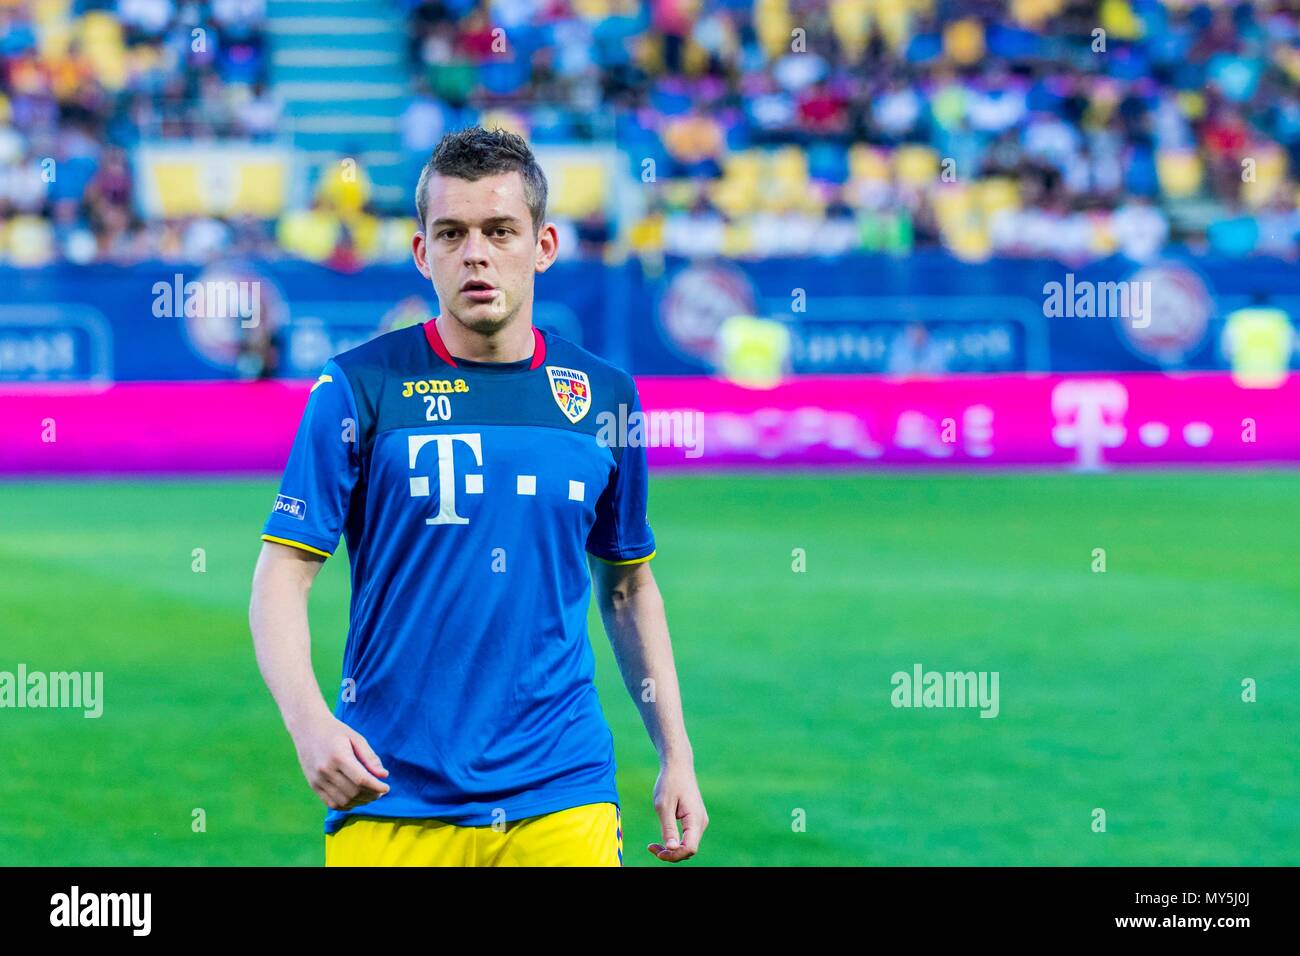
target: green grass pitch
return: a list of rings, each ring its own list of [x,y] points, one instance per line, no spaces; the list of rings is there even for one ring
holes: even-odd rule
[[[1300,775],[1294,751],[1300,708],[1300,475],[1284,472],[1144,472],[1112,475],[830,474],[658,477],[651,487],[651,517],[660,549],[653,565],[666,600],[698,772],[712,824],[695,865],[1300,864]],[[76,481],[0,484],[0,670],[103,670],[105,713],[96,721],[69,710],[0,710],[0,863],[23,865],[317,865],[323,860],[322,807],[302,780],[291,744],[257,672],[246,622],[249,580],[274,481]],[[656,763],[593,609],[591,621],[601,700],[615,734],[628,864],[661,866],[643,848],[658,836],[650,803]],[[972,709],[894,709],[890,676],[918,662],[927,669],[999,672],[1000,715],[984,720]],[[322,572],[311,605],[316,671],[332,702],[340,672],[349,585],[342,555]],[[1242,701],[1243,679],[1257,682],[1257,702]],[[206,572],[192,571],[193,549],[205,549]],[[1106,811],[1106,833],[1093,832],[1093,809]],[[1092,571],[1095,548],[1105,548],[1106,573]],[[806,571],[792,571],[795,548],[806,553]],[[205,812],[206,832],[192,831],[194,810]]]

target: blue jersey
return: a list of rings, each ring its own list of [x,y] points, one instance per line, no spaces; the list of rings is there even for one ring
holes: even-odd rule
[[[587,622],[591,583],[585,553],[615,564],[649,560],[656,547],[647,519],[647,476],[644,444],[610,440],[641,406],[631,376],[558,336],[534,329],[534,356],[516,363],[480,363],[452,357],[431,322],[384,334],[329,361],[312,389],[263,538],[329,556],[343,535],[351,567],[351,610],[336,717],[365,736],[389,772],[390,793],[353,811],[328,811],[324,830],[334,833],[349,816],[438,819],[461,825],[482,825],[617,799],[612,736],[598,702]]]

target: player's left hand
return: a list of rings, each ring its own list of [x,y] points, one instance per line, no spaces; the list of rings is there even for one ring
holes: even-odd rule
[[[708,818],[692,764],[667,764],[661,770],[654,789],[654,806],[661,823],[664,842],[648,844],[647,850],[661,860],[674,863],[688,859],[696,854],[703,834],[708,824]],[[678,833],[678,819],[682,824],[680,839]]]

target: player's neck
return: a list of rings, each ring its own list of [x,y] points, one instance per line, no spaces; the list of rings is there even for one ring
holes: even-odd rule
[[[484,335],[467,328],[451,316],[440,314],[435,320],[437,331],[451,356],[476,362],[505,363],[527,360],[533,356],[535,345],[531,319],[521,313],[513,322],[490,335]]]

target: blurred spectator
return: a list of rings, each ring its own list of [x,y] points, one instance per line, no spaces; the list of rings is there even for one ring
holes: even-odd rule
[[[948,360],[943,348],[932,340],[924,324],[917,322],[910,322],[894,335],[889,345],[886,366],[890,374],[938,374],[947,370]]]
[[[429,151],[446,130],[477,121],[506,122],[542,145],[595,139],[621,148],[637,200],[611,221],[556,193],[569,254],[601,258],[621,235],[641,254],[814,255],[856,250],[903,254],[918,246],[941,244],[959,257],[1054,256],[1074,263],[1117,253],[1142,262],[1174,242],[1208,247],[1225,256],[1296,256],[1300,133],[1300,10],[1285,0],[1209,4],[1179,0],[1020,0],[1006,5],[977,0],[809,3],[804,0],[585,0],[575,3],[529,0],[403,0],[412,98],[399,119],[400,163],[412,187]],[[325,165],[310,206],[252,228],[212,215],[145,223],[132,178],[134,151],[142,141],[286,141],[282,102],[272,82],[266,0],[100,0],[88,3],[2,3],[0,9],[0,258],[9,264],[221,254],[256,249],[347,267],[400,253],[394,238],[410,216],[410,190],[378,209],[361,145]],[[582,190],[612,190],[576,178]]]

